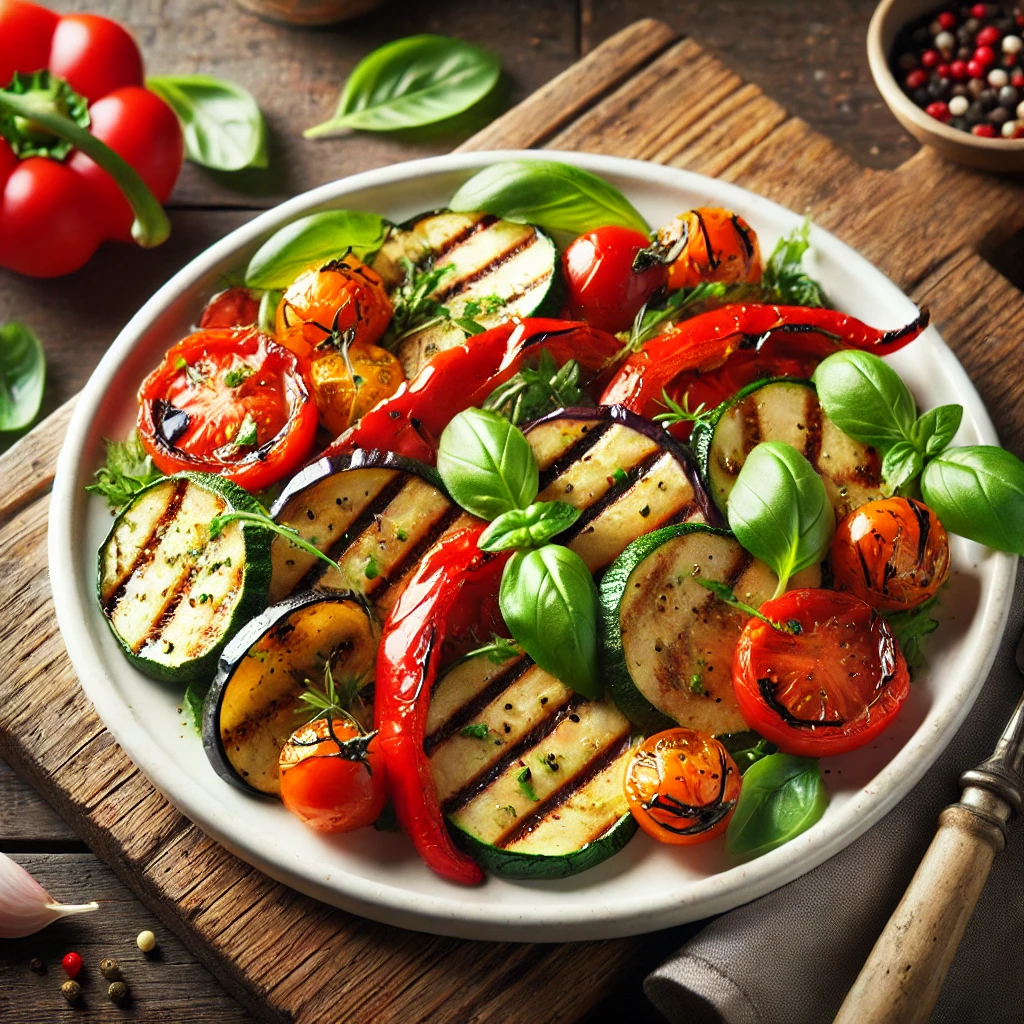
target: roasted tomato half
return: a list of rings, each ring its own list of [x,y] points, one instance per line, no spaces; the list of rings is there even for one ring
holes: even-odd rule
[[[256,293],[245,287],[237,286],[223,290],[211,297],[204,308],[199,321],[199,328],[255,326],[258,321],[260,300]]]
[[[732,681],[740,711],[751,728],[789,754],[812,757],[840,754],[868,743],[890,724],[909,692],[909,669],[890,627],[875,609],[850,593],[816,589],[796,589],[763,604],[760,609],[775,625],[754,617],[747,621],[735,650]]]
[[[254,329],[216,328],[195,332],[170,349],[160,366],[147,377],[140,390],[138,424],[142,442],[159,469],[167,474],[188,470],[219,474],[250,490],[257,491],[295,472],[312,449],[317,426],[317,411],[296,356]]]
[[[852,593],[874,607],[883,610],[901,611],[914,608],[933,597],[947,580],[950,566],[949,545],[946,532],[935,513],[922,502],[909,498],[897,497],[867,503],[847,515],[838,525],[831,548],[831,558],[836,588]]]
[[[740,773],[730,754],[721,742],[707,734],[685,728],[673,728],[646,738],[637,748],[627,767],[625,789],[631,812],[643,830],[659,841],[671,844],[686,845],[704,842],[724,831],[734,810],[741,786]]]
[[[679,215],[658,231],[656,245],[668,265],[668,287],[673,290],[693,287],[704,282],[720,282],[728,285],[744,283],[756,284],[761,281],[762,269],[760,252],[756,234],[743,218],[726,209],[718,208],[698,208]]]
[[[337,348],[322,346],[316,349],[308,370],[315,400],[322,424],[336,436],[342,433],[380,402],[394,394],[406,379],[399,361],[393,354],[376,345],[358,343]]]
[[[285,806],[308,825],[322,832],[345,832],[370,825],[380,816],[386,801],[385,776],[374,734],[364,734],[357,723],[346,717],[332,714],[317,719],[295,731],[282,749],[279,760],[280,792]]]

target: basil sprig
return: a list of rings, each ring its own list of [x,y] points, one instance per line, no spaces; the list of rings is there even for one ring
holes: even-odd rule
[[[593,579],[583,560],[572,550],[549,541],[577,520],[580,511],[563,502],[536,502],[539,484],[539,468],[527,438],[517,427],[495,412],[473,408],[456,415],[440,436],[437,469],[451,497],[464,509],[492,522],[478,542],[483,550],[517,549],[504,567],[499,593],[499,609],[515,641],[542,668],[587,698],[598,699],[602,692],[597,643],[598,597]]]
[[[632,228],[646,234],[650,227],[619,189],[590,172],[568,164],[545,160],[512,160],[492,165],[477,173],[458,189],[448,205],[455,212],[483,212],[516,222],[533,224],[549,231],[564,231],[577,235],[601,226],[616,225]]]
[[[380,47],[358,63],[344,86],[335,114],[329,120],[303,132],[307,139],[354,129],[381,132],[413,128],[436,123],[464,112],[486,97],[498,83],[501,72],[499,61],[493,54],[459,40],[436,35],[424,34],[401,39]]]
[[[41,342],[29,328],[18,322],[10,322],[0,327],[0,432],[14,432],[28,427],[38,414],[44,392],[46,364]]]
[[[758,760],[746,770],[737,806],[726,830],[726,848],[732,856],[745,860],[760,856],[790,841],[820,820],[828,804],[828,795],[821,776],[817,760],[775,752]]]
[[[835,515],[821,479],[805,458],[790,445],[780,442],[763,442],[755,447],[744,463],[729,498],[728,515],[730,529],[744,548],[772,568],[779,580],[775,596],[784,592],[791,576],[822,560],[830,544],[835,529]]]
[[[270,289],[287,288],[302,271],[315,264],[324,264],[348,251],[360,259],[365,259],[378,250],[387,236],[388,227],[383,218],[376,214],[349,210],[331,210],[312,214],[298,219],[278,230],[253,255],[246,270],[245,283],[249,288]]]
[[[265,122],[260,108],[250,93],[234,83],[205,75],[188,75],[153,77],[146,80],[147,88],[162,98],[176,114],[182,126],[187,159],[210,169],[232,172],[251,167],[266,168],[268,163]]]

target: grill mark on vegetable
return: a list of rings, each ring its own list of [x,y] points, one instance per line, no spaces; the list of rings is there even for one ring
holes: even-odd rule
[[[930,518],[925,508],[912,499],[907,500],[918,524],[919,533],[918,537],[917,564],[922,567],[926,565],[925,559],[930,531]]]
[[[480,715],[483,710],[522,677],[535,663],[528,657],[524,656],[519,660],[508,665],[488,681],[481,691],[458,708],[432,733],[424,738],[424,751],[429,756],[439,746],[461,731],[464,726]]]
[[[108,617],[112,616],[125,592],[132,577],[153,561],[165,534],[176,518],[181,508],[188,485],[188,480],[180,480],[175,482],[172,493],[159,517],[155,521],[151,530],[144,543],[140,546],[133,562],[121,578],[104,605],[104,610]]]
[[[444,241],[440,247],[431,249],[427,247],[423,257],[415,263],[419,266],[431,261],[435,264],[453,249],[464,242],[474,234],[489,227],[499,219],[492,215],[484,215],[478,220],[466,226]],[[432,215],[416,223],[413,227],[413,232],[422,224],[437,215]]]
[[[444,302],[457,297],[471,285],[496,272],[515,256],[536,244],[541,244],[536,230],[500,253],[482,267],[478,267],[475,271],[434,292],[433,296],[436,300]]]
[[[668,518],[659,524],[659,528],[666,526],[681,524],[689,521],[694,514],[703,512],[698,501],[692,500],[682,506]]]
[[[540,722],[495,762],[467,782],[441,805],[445,816],[456,812],[492,785],[513,763],[524,758],[527,753],[553,732],[563,720],[585,701],[584,697],[571,692],[564,702],[551,708],[547,717]]]
[[[742,243],[746,254],[746,261],[748,266],[753,258],[755,250],[751,241],[749,232],[742,224],[738,216],[733,214],[731,218],[734,228]]]
[[[614,425],[612,421],[596,421],[584,428],[584,432],[577,440],[573,442],[546,467],[540,473],[538,493],[544,490],[571,466],[578,461],[598,442],[605,432]]]
[[[741,429],[741,435],[743,439],[742,449],[744,456],[748,456],[761,440],[760,416],[755,393],[744,401],[740,411],[743,421]],[[732,475],[738,476],[740,467],[734,463],[724,467]]]
[[[803,454],[807,461],[817,469],[822,469],[819,465],[823,436],[822,425],[822,412],[820,404],[815,396],[808,390],[805,396],[804,420],[806,427],[806,440]]]
[[[708,258],[708,267],[710,271],[714,271],[720,264],[714,253],[710,235],[702,215],[699,211],[693,211],[696,218],[702,235],[704,240]]]
[[[493,845],[499,848],[507,848],[533,831],[546,818],[564,804],[573,796],[610,767],[629,746],[630,734],[628,730],[614,738],[596,757],[591,759],[578,772],[550,794],[532,811],[518,820],[514,826],[496,839]],[[607,830],[606,824],[595,836],[590,837],[587,841],[592,841]],[[619,819],[615,815],[613,823]]]

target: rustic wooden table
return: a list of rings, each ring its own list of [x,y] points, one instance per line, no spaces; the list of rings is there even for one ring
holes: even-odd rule
[[[834,0],[828,6],[800,0],[726,0],[712,4],[683,0],[526,0],[506,5],[482,5],[471,0],[437,0],[428,6],[393,1],[378,14],[333,30],[297,31],[263,22],[227,3],[212,4],[199,0],[54,0],[59,10],[99,10],[134,29],[153,73],[206,71],[240,82],[251,90],[267,114],[271,135],[272,170],[231,182],[187,166],[172,201],[172,241],[150,254],[108,245],[81,273],[56,281],[28,281],[0,272],[0,322],[16,318],[30,324],[44,340],[50,369],[44,413],[52,411],[81,388],[107,345],[142,301],[177,268],[223,234],[283,197],[355,171],[452,148],[460,139],[428,137],[398,141],[362,136],[316,143],[302,141],[300,131],[329,114],[342,80],[361,55],[395,35],[429,30],[454,34],[498,50],[508,74],[509,100],[520,100],[623,26],[644,15],[656,16],[697,41],[870,167],[896,167],[915,149],[885,109],[870,80],[862,44],[873,0]],[[0,1016],[6,1024],[33,1024],[47,1018],[42,1009],[63,978],[58,959],[73,947],[92,965],[109,954],[122,962],[138,997],[130,1007],[117,1011],[96,992],[76,1018],[87,1021],[243,1022],[251,1018],[119,882],[48,806],[0,761],[0,850],[14,855],[61,899],[104,899],[104,913],[57,925],[24,943],[0,943]],[[626,1015],[633,1021],[660,1019],[639,994],[640,971],[592,1021]],[[134,946],[134,936],[145,926],[158,931],[160,953],[146,961]],[[650,962],[682,941],[684,930],[675,930],[651,945]],[[1006,269],[1021,264],[1019,240],[992,257]],[[48,963],[45,975],[31,974],[27,960],[38,955]]]

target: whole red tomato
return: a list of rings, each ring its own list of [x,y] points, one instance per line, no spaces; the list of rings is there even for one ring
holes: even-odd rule
[[[638,252],[650,244],[648,238],[639,231],[619,226],[606,226],[585,233],[572,242],[563,254],[563,268],[568,290],[569,316],[574,319],[584,319],[593,326],[612,333],[628,329],[642,306],[665,283],[667,272],[665,265],[657,264],[639,272],[633,271],[633,261]]]

